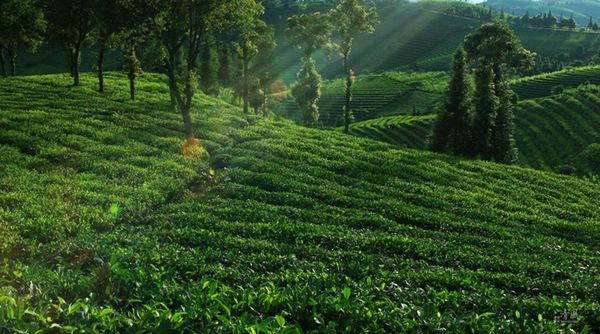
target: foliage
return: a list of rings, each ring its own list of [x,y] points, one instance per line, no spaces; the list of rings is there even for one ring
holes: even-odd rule
[[[291,92],[294,97],[296,102],[302,111],[302,126],[311,127],[315,124],[319,117],[319,109],[316,103],[320,95],[321,85],[320,87],[321,78],[319,74],[316,70],[312,58],[303,58],[303,66],[298,73],[298,78],[294,86],[292,87]]]
[[[376,8],[371,8],[367,10],[361,6],[358,0],[343,0],[334,8],[328,14],[331,19],[337,39],[334,43],[334,47],[339,53],[343,62],[344,71],[346,75],[345,88],[345,101],[343,109],[344,123],[344,133],[348,132],[352,114],[351,106],[350,102],[352,97],[351,88],[354,81],[354,73],[349,65],[349,56],[352,49],[353,40],[358,34],[365,33],[372,33],[379,19]]]
[[[318,105],[316,103],[320,96],[320,87],[321,77],[316,68],[312,56],[315,51],[323,47],[328,48],[330,43],[332,27],[330,20],[318,12],[308,14],[299,14],[288,18],[288,27],[286,31],[286,36],[295,47],[302,49],[303,54],[302,61],[302,66],[297,75],[297,79],[292,89],[292,94],[302,113],[302,125],[309,127],[313,126],[319,117]]]
[[[489,23],[481,26],[474,32],[465,37],[464,46],[468,58],[478,62],[479,67],[475,73],[476,79],[475,127],[474,134],[475,154],[486,160],[492,159],[497,162],[510,164],[516,162],[516,149],[514,139],[514,129],[512,125],[513,109],[512,93],[509,88],[506,77],[511,69],[527,68],[532,65],[535,54],[523,48],[515,34],[506,25],[497,23]]]
[[[265,22],[256,17],[250,24],[240,28],[240,32],[239,41],[234,44],[235,49],[239,58],[241,59],[243,68],[242,72],[243,78],[243,107],[244,113],[248,114],[248,109],[251,97],[250,92],[250,71],[251,61],[255,60],[261,53],[266,54],[275,47],[274,35],[272,27],[268,26]],[[269,64],[261,64],[265,69]]]
[[[95,27],[95,23],[94,0],[42,0],[45,15],[49,23],[48,31],[52,34],[48,37],[63,47],[67,53],[69,61],[70,73],[73,78],[73,86],[80,86],[80,75],[79,71],[81,51],[84,42],[89,42],[92,37],[92,32]]]
[[[472,154],[473,135],[472,137],[473,116],[472,113],[473,107],[471,103],[471,91],[469,79],[466,70],[466,55],[464,49],[460,48],[455,52],[453,60],[451,76],[448,89],[446,95],[446,101],[441,108],[436,122],[434,126],[432,141],[431,146],[432,150],[438,152],[451,152],[458,155],[468,156]]]
[[[44,19],[42,11],[36,7],[32,0],[5,0],[0,3],[0,15],[2,18],[0,21],[0,59],[2,75],[6,77],[10,73],[13,77],[16,72],[16,60],[17,52],[22,46],[26,46],[35,51],[43,41],[47,23]],[[6,70],[4,55],[5,50],[9,56],[10,66],[10,71]]]

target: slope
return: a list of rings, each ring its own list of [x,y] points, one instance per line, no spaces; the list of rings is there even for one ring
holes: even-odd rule
[[[596,330],[600,327],[599,282],[600,191],[596,184],[581,179],[475,161],[465,161],[414,150],[400,150],[386,144],[333,132],[305,129],[286,122],[260,121],[253,125],[243,122],[229,106],[200,96],[195,121],[207,147],[211,147],[213,172],[207,172],[202,162],[177,156],[180,132],[174,126],[178,116],[167,112],[168,94],[159,76],[140,83],[140,102],[129,104],[119,92],[111,96],[96,96],[89,87],[71,88],[51,83],[64,77],[33,77],[0,82],[2,93],[19,86],[21,90],[1,96],[2,120],[8,119],[13,132],[0,135],[10,158],[2,162],[2,183],[20,185],[0,190],[5,205],[0,214],[3,237],[0,273],[0,329],[34,331],[38,329],[85,332],[366,332],[428,332],[443,330],[450,332],[536,332],[566,330]],[[57,152],[53,159],[46,159],[46,147],[62,145],[63,128],[87,128],[76,142],[97,148],[83,160],[119,166],[136,157],[148,156],[153,167],[124,168],[121,175],[86,167],[79,170],[65,165],[68,155]],[[28,137],[54,119],[70,121],[50,125],[33,148],[4,139],[19,132]],[[147,198],[148,205],[140,205],[137,215],[120,216],[110,208],[113,199],[122,201],[129,210],[139,207],[129,199]],[[42,238],[47,217],[55,222],[52,228],[61,231],[48,239]],[[27,204],[14,199],[22,189],[35,191]],[[194,192],[184,190],[186,185],[202,175],[206,187],[194,187]],[[154,196],[141,197],[128,194],[155,188]],[[101,229],[85,226],[97,220],[109,222]],[[110,158],[107,153],[121,148],[123,155]],[[99,216],[73,215],[97,210]],[[115,213],[115,223],[100,216]],[[119,86],[126,86],[126,79],[117,75]],[[98,133],[110,138],[104,143]]]

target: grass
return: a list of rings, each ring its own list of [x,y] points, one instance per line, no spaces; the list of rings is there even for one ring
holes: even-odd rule
[[[1,143],[1,198],[0,330],[84,332],[345,332],[491,332],[596,331],[600,328],[599,281],[600,191],[595,183],[577,178],[477,161],[465,161],[322,130],[305,129],[286,122],[261,121],[249,124],[240,117],[240,111],[213,99],[197,96],[194,118],[198,135],[211,154],[211,168],[201,159],[182,158],[178,115],[168,112],[168,93],[162,77],[145,74],[140,83],[139,103],[126,101],[126,78],[113,74],[108,97],[94,93],[92,77],[84,77],[84,87],[69,88],[65,76],[38,76],[0,81]]]

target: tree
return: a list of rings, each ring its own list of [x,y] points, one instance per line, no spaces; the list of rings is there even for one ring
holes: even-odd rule
[[[135,80],[143,73],[142,69],[141,64],[136,54],[135,47],[131,46],[128,51],[124,56],[123,69],[127,74],[129,81],[130,85],[130,98],[132,101],[135,100]]]
[[[475,114],[473,126],[473,134],[474,154],[485,160],[491,160],[492,156],[493,136],[493,130],[495,123],[499,102],[498,98],[495,93],[494,77],[492,68],[489,66],[482,66],[476,70],[476,88],[474,94],[475,110]]]
[[[297,103],[304,112],[302,114],[302,124],[307,127],[313,126],[317,121],[319,117],[319,111],[316,103],[321,93],[321,77],[317,70],[313,59],[304,57],[303,60],[303,64],[300,70],[297,74],[297,78],[296,82],[292,88],[292,95],[294,96]]]
[[[230,86],[231,82],[231,61],[230,57],[229,48],[226,44],[222,44],[219,48],[219,60],[218,79],[221,85],[226,87]]]
[[[16,73],[16,59],[18,49],[23,46],[28,46],[33,52],[42,43],[47,24],[41,10],[35,6],[32,0],[1,0],[0,5],[0,63],[3,77],[8,75],[5,65],[4,54],[6,52],[8,56],[10,64],[10,75],[14,76]]]
[[[247,114],[250,100],[250,63],[259,53],[275,47],[275,45],[273,29],[263,21],[257,18],[255,18],[249,25],[241,27],[238,41],[234,45],[237,53],[242,62],[243,106],[243,110],[244,114]]]
[[[203,49],[200,55],[200,68],[199,72],[200,82],[200,87],[205,94],[211,94],[215,95],[218,94],[219,88],[218,74],[219,64],[215,39],[213,35],[206,35],[203,41]]]
[[[472,152],[472,140],[471,128],[472,124],[471,91],[470,85],[468,81],[465,63],[466,61],[466,55],[464,49],[461,47],[456,50],[453,59],[451,76],[446,94],[446,100],[440,111],[438,118],[434,127],[434,133],[432,143],[432,150],[439,152],[451,152],[458,155],[469,156]]]
[[[118,0],[96,0],[94,9],[97,29],[97,43],[99,47],[97,62],[98,88],[99,92],[105,92],[104,77],[104,63],[106,50],[111,48],[114,36],[122,27],[122,22],[121,18],[123,18],[122,11],[120,10]]]
[[[262,12],[263,7],[254,0],[163,0],[158,32],[158,37],[166,50],[167,56],[167,74],[169,78],[169,83],[172,105],[181,111],[184,125],[185,138],[190,141],[194,136],[190,111],[197,86],[197,61],[202,48],[202,39],[206,34],[215,33],[250,24],[252,20]]]
[[[317,121],[319,117],[319,110],[316,103],[320,95],[320,87],[321,77],[316,69],[312,54],[321,47],[328,47],[331,41],[332,26],[329,20],[319,12],[308,14],[298,14],[288,18],[288,27],[285,32],[286,36],[294,46],[302,50],[303,54],[301,68],[297,75],[297,80],[292,89],[292,93],[302,112],[302,122],[304,126],[309,127],[313,126]]]
[[[44,6],[44,11],[49,23],[49,30],[52,34],[50,37],[63,46],[67,52],[69,61],[70,72],[73,79],[74,86],[80,86],[80,76],[79,69],[82,44],[90,39],[91,33],[96,26],[95,12],[94,7],[94,0],[43,0]]]
[[[493,142],[493,157],[496,162],[507,164],[513,164],[517,162],[518,152],[515,141],[514,134],[515,130],[513,120],[514,116],[513,111],[513,106],[511,102],[513,93],[510,89],[507,81],[501,82],[500,92],[498,98],[499,103],[497,107],[497,112],[495,120],[492,142]]]
[[[346,74],[345,95],[345,101],[343,109],[344,121],[344,133],[348,132],[351,119],[351,87],[354,80],[354,74],[348,63],[354,37],[362,32],[373,33],[375,24],[378,22],[378,16],[375,8],[371,8],[367,10],[361,6],[357,0],[342,0],[337,6],[330,11],[330,16],[334,25],[338,40],[335,44],[335,48],[339,53],[343,61],[344,70]]]
[[[482,158],[488,160],[492,159],[504,163],[513,163],[516,158],[516,149],[514,145],[514,127],[512,123],[512,94],[506,81],[506,77],[511,69],[532,67],[534,60],[535,54],[523,48],[514,33],[505,25],[498,23],[489,23],[481,26],[474,32],[465,37],[464,46],[468,59],[478,62],[478,68],[475,73],[476,77],[475,106],[474,139],[477,154]]]

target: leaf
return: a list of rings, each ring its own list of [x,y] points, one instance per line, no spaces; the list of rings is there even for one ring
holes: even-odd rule
[[[538,321],[542,322],[541,321],[543,320],[543,316],[540,314],[538,314]]]
[[[286,322],[284,317],[280,315],[276,315],[275,318],[275,319],[281,328],[282,327],[285,325],[285,321]]]
[[[188,312],[179,311],[181,312],[176,312],[171,318],[171,323],[174,324],[180,323],[183,319],[183,316],[188,314],[186,313]]]
[[[517,311],[519,310],[515,311],[515,314],[516,318],[520,318],[520,316],[521,316],[519,311]]]
[[[349,299],[350,295],[351,295],[351,291],[350,288],[346,287],[345,287],[342,292],[343,295],[345,299]]]

